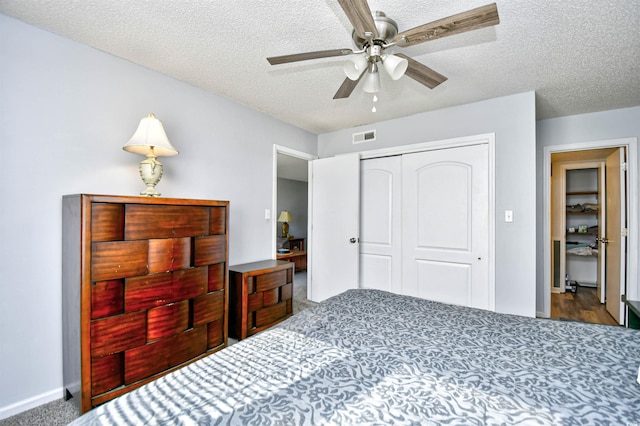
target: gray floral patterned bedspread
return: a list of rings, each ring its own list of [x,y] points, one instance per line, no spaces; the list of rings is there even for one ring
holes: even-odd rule
[[[351,290],[296,315],[278,326],[238,343],[97,408],[77,420],[74,424],[191,425],[245,424],[310,425],[457,424],[640,425],[640,385],[637,381],[640,362],[640,331],[609,326],[526,318],[449,305],[373,290]]]

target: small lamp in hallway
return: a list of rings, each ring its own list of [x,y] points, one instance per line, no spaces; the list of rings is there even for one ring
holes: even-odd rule
[[[288,222],[292,222],[292,217],[289,211],[285,210],[283,210],[280,214],[278,220],[278,222],[282,222],[282,237],[284,238],[288,238],[289,236],[289,226]]]

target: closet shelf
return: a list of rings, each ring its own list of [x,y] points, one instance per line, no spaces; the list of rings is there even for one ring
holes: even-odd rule
[[[598,189],[600,176],[598,167],[578,168],[565,169],[564,180],[565,184],[564,199],[565,206],[564,210],[565,240],[565,260],[561,272],[572,281],[582,282],[598,282],[597,274],[599,258],[598,252],[601,245],[592,241],[599,239],[599,232],[598,223],[601,217],[602,197]],[[579,232],[580,229],[588,232]]]
[[[567,257],[568,256],[585,257],[598,257],[598,253],[586,254],[580,254],[576,253],[566,252]]]
[[[567,196],[578,195],[598,195],[598,191],[567,191],[566,194]]]

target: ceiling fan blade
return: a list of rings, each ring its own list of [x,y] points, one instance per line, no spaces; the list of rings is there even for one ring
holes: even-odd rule
[[[432,89],[447,80],[447,78],[428,67],[413,59],[403,54],[397,53],[394,55],[407,59],[409,63],[405,75]]]
[[[276,65],[280,64],[300,61],[330,57],[348,55],[353,53],[353,49],[332,49],[334,50],[329,50],[310,52],[295,54],[272,57],[267,58],[267,59],[271,65]]]
[[[348,78],[345,79],[340,87],[332,99],[341,99],[348,98],[355,88],[364,74],[363,72],[358,80],[352,80]]]
[[[395,35],[394,41],[398,42],[398,46],[403,47],[414,45],[423,42],[485,27],[499,24],[499,19],[497,7],[495,3],[493,3],[429,23],[414,28]],[[403,38],[407,39],[403,42]]]
[[[372,14],[368,4],[366,0],[338,0],[339,3],[354,29],[357,35],[364,39],[364,33],[368,32],[372,33],[374,38],[378,38],[378,34]]]

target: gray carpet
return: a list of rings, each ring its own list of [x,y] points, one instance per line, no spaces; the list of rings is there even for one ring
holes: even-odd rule
[[[307,299],[307,271],[303,271],[295,274],[294,279],[293,309],[293,314],[295,314],[316,304],[317,303],[312,302]]]
[[[55,401],[51,402],[0,421],[0,426],[34,426],[39,425],[46,426],[62,426],[67,424],[78,417],[80,413],[79,407],[77,407],[73,399],[66,401],[60,399]]]
[[[60,399],[16,415],[0,421],[0,426],[62,426],[67,424],[79,416],[80,412],[73,399],[66,401]],[[294,288],[293,313],[295,314],[316,304],[307,299],[307,275],[306,271],[295,273],[294,282]],[[230,340],[229,344],[234,343]]]

